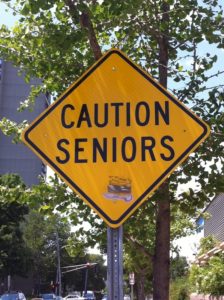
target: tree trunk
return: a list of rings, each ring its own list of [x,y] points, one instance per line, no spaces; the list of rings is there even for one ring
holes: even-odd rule
[[[170,206],[169,183],[167,179],[159,189],[159,201],[157,202],[156,223],[156,232],[155,251],[153,265],[153,300],[169,300],[169,272],[170,254],[169,256],[170,248]],[[169,6],[165,1],[162,5],[162,18],[161,22],[165,25],[165,29],[161,34],[158,40],[159,46],[159,82],[163,87],[167,88],[167,82],[168,74],[167,70],[168,62],[168,37],[169,29],[168,31],[169,13]]]
[[[169,300],[169,265],[170,259],[169,255],[170,247],[170,210],[169,191],[169,187],[168,182],[165,182],[160,189],[159,196],[160,194],[161,198],[157,203],[156,226],[156,236],[155,251],[153,269],[153,300]]]

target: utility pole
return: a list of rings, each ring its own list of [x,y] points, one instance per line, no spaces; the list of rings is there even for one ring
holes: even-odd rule
[[[89,269],[90,269],[97,265],[97,263],[89,263],[89,262],[85,264],[74,265],[62,267],[63,269],[67,269],[61,273],[63,274],[67,273],[72,272],[83,269],[86,269],[85,275],[84,292],[84,296],[85,296],[87,292],[88,280],[88,275]]]
[[[7,280],[7,287],[9,293],[11,290],[11,275],[8,275]]]
[[[86,296],[87,292],[87,287],[88,277],[89,263],[87,263],[85,275],[85,283],[84,292],[84,296]]]

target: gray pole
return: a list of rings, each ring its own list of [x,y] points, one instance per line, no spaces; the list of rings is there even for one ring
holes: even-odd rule
[[[134,298],[133,293],[133,285],[131,285],[131,300],[135,299]]]
[[[88,266],[86,267],[85,278],[85,284],[84,291],[84,295],[85,297],[87,293],[87,289],[88,275]]]
[[[108,300],[122,300],[123,298],[123,228],[121,225],[120,227],[115,229],[113,228],[108,227],[107,230],[107,282],[108,296]]]
[[[60,251],[59,238],[57,228],[56,231],[56,240],[57,250],[57,254],[58,268],[57,266],[58,272],[57,270],[58,274],[58,285],[59,283],[58,290],[58,295],[61,296],[61,268],[60,255]]]
[[[7,287],[9,293],[11,290],[11,275],[8,275],[7,280]]]

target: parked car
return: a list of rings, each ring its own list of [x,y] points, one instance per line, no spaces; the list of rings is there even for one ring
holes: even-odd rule
[[[42,295],[41,293],[41,298],[44,300],[56,300],[56,295],[53,293],[43,293]]]
[[[85,293],[86,292],[83,293],[84,297],[85,300],[96,300],[96,298],[93,291],[88,291]]]
[[[108,299],[106,294],[104,295],[103,296],[102,300],[107,300]]]
[[[6,293],[1,296],[1,299],[4,300],[18,300],[19,298],[18,297],[18,293],[14,292],[16,293]]]
[[[26,300],[25,296],[22,292],[14,291],[16,292],[12,292],[6,293],[1,296],[1,300]]]
[[[62,299],[66,300],[85,300],[85,298],[77,294],[70,294],[68,295]]]
[[[20,291],[18,291],[18,296],[19,300],[26,300],[26,298],[24,294]]]

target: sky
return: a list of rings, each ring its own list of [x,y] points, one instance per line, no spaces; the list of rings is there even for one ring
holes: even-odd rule
[[[200,238],[203,236],[203,232],[199,233],[201,234],[198,234],[184,238],[183,238],[176,242],[176,243],[180,248],[180,254],[187,257],[189,261],[193,261],[194,257],[194,253],[196,252],[197,246],[198,248]],[[12,10],[7,8],[7,7],[4,3],[0,2],[0,26],[4,24],[8,27],[12,27],[19,18],[18,16],[13,16],[13,12]],[[215,51],[218,56],[218,61],[216,65],[216,71],[221,69],[224,70],[224,54],[223,50],[218,50],[214,47],[215,48],[209,48],[209,50],[213,55]],[[202,53],[199,54],[206,53],[208,50],[209,45],[205,44],[198,50]],[[214,78],[214,84],[217,84],[216,80],[218,79]],[[221,2],[222,4],[223,6],[223,2]],[[191,63],[189,60],[189,64]],[[213,84],[212,81],[211,84]]]
[[[9,27],[12,27],[19,18],[18,16],[13,16],[13,14],[12,10],[7,8],[6,4],[5,4],[1,2],[0,3],[0,25],[5,25]]]

